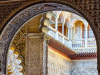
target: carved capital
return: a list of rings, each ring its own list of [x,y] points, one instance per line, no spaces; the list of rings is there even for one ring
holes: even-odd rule
[[[48,35],[46,34],[45,34],[44,35],[44,39],[48,41],[52,38]]]

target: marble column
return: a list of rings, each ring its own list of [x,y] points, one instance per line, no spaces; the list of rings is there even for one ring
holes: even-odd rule
[[[31,33],[33,34],[29,33],[28,32],[27,39],[26,43],[27,43],[26,49],[25,66],[26,75],[47,75],[47,69],[48,71],[47,66],[47,60],[48,56],[47,58],[48,54],[48,40],[44,38],[43,33]]]
[[[59,16],[55,17],[55,30],[57,31],[56,34],[56,40],[58,40],[58,17]]]
[[[72,39],[72,26],[71,26],[69,27],[68,28],[68,39]]]
[[[62,24],[62,33],[64,36],[64,21]]]
[[[88,25],[85,25],[86,34],[85,32],[86,36],[85,34],[85,48],[87,48],[87,37],[88,39],[87,34],[87,29]]]
[[[68,26],[68,40],[70,36],[69,37],[69,33],[70,31]]]

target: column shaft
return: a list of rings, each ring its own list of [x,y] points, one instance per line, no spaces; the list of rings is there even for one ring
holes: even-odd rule
[[[85,37],[86,35],[85,40],[85,47],[87,47],[87,26],[85,26],[86,30],[86,34]]]
[[[64,23],[62,23],[62,33],[64,36]]]
[[[70,36],[69,37],[69,32],[70,30],[68,26],[68,40]]]
[[[56,40],[58,40],[58,18],[56,16],[55,21],[55,30],[57,30],[56,33]]]
[[[70,39],[72,39],[72,27],[69,29],[71,30],[70,33]]]
[[[68,27],[68,38],[71,39],[72,39],[72,27]]]
[[[26,53],[26,57],[25,61],[27,61],[25,63],[26,75],[47,75],[47,55],[48,51],[47,46],[47,41],[45,40],[44,39],[42,35],[41,36],[39,35],[32,36],[34,35],[30,36],[27,36],[27,44]]]
[[[58,18],[56,16],[55,21],[55,29],[58,30]]]

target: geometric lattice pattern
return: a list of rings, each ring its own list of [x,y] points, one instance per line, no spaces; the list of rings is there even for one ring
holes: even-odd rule
[[[71,60],[64,56],[63,56],[60,54],[50,49],[49,48],[48,57],[48,75],[98,75],[97,66],[97,60],[96,59],[92,60]]]
[[[89,68],[81,69],[83,68],[79,69],[81,68],[77,69],[73,69],[71,73],[71,75],[98,75],[98,73],[96,69],[94,68]]]

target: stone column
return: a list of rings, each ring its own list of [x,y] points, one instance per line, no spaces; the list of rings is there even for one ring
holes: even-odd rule
[[[25,57],[26,55],[25,62],[25,67],[26,75],[47,75],[47,69],[48,71],[47,67],[47,63],[48,49],[48,44],[47,43],[48,41],[44,38],[43,33],[36,33],[34,34],[33,32],[32,34],[28,34],[27,36],[27,40],[26,42],[27,44],[26,49],[26,53]]]
[[[69,33],[70,31],[68,26],[68,40],[70,36],[69,37]]]
[[[68,39],[72,39],[72,26],[69,26],[68,29]]]
[[[86,34],[85,37],[86,35],[85,40],[85,48],[87,48],[87,29],[88,25],[85,25]]]
[[[56,40],[58,40],[58,17],[59,16],[55,17],[55,30],[57,30],[56,35]]]
[[[62,33],[64,36],[64,21],[62,24]]]
[[[64,23],[66,22],[62,22],[62,33],[64,36]],[[62,43],[64,44],[64,37],[63,35],[63,39]]]

